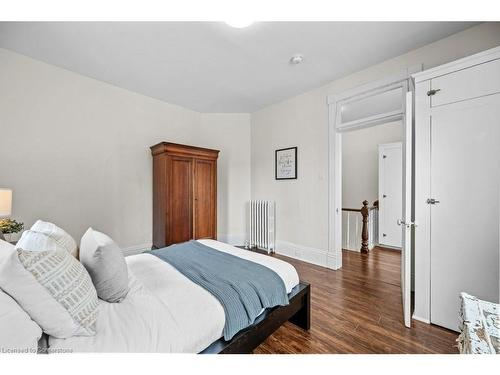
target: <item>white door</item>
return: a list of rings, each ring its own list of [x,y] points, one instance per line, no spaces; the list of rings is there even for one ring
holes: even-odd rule
[[[403,310],[405,326],[411,327],[411,276],[412,244],[411,234],[413,226],[412,197],[412,124],[413,118],[412,114],[413,102],[413,94],[411,91],[406,93],[406,106],[404,124],[403,160],[402,199],[403,205],[402,220],[398,221],[401,226],[402,237],[401,268],[401,286]]]
[[[431,228],[431,322],[458,331],[459,317],[459,293],[465,292],[493,302],[499,302],[499,240],[500,122],[500,93],[479,98],[434,107],[431,114],[431,200]],[[461,87],[454,89],[467,93],[470,81],[462,80]]]
[[[401,228],[398,224],[398,220],[402,218],[403,194],[403,165],[402,142],[392,143],[379,145],[379,244],[397,248],[401,248],[402,242],[402,233]]]

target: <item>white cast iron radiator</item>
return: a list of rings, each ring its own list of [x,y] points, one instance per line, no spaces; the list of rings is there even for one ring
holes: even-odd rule
[[[267,253],[274,252],[275,248],[275,201],[267,201],[253,200],[249,202],[250,230],[250,247],[258,247],[256,248],[267,250]]]

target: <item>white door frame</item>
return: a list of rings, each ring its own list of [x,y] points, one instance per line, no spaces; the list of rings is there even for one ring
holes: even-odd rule
[[[336,270],[342,268],[342,219],[341,215],[342,205],[342,132],[370,127],[398,120],[404,121],[405,115],[405,97],[411,83],[410,75],[422,70],[422,64],[407,69],[391,77],[364,85],[340,94],[328,95],[329,117],[329,221],[327,267]],[[341,123],[341,114],[340,110],[343,104],[402,87],[401,110],[382,113],[346,123]]]

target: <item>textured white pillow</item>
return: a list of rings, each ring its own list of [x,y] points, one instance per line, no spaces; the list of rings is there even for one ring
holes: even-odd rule
[[[18,304],[13,298],[0,289],[0,352],[5,353],[22,352],[37,353],[38,341],[42,335],[42,330]]]
[[[60,338],[65,338],[73,336],[90,336],[95,334],[95,324],[97,317],[97,309],[98,301],[96,292],[89,275],[81,263],[68,253],[65,249],[59,248],[55,250],[43,251],[26,251],[17,249],[12,245],[4,241],[0,241],[0,287],[15,299],[18,303],[47,334]]]
[[[80,260],[90,274],[98,295],[102,299],[108,302],[120,302],[125,298],[129,290],[128,281],[128,271],[124,256],[121,250],[115,242],[109,237],[102,233],[89,228],[83,236],[80,243]]]
[[[76,241],[66,232],[63,229],[52,223],[43,221],[38,219],[30,229],[30,230],[35,232],[42,233],[53,239],[62,247],[72,255],[76,258],[78,258],[78,247]]]

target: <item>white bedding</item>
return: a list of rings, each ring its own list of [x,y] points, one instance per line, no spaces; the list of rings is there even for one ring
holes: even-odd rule
[[[92,337],[73,337],[66,339],[49,338],[50,349],[69,349],[76,352],[174,352],[195,353],[200,352],[222,336],[225,319],[223,307],[209,292],[192,282],[167,263],[149,254],[140,254],[126,258],[130,273],[130,290],[126,298],[120,303],[110,303],[100,300],[96,335]],[[283,279],[288,293],[299,283],[298,274],[293,266],[281,260],[245,250],[213,240],[199,240],[199,242],[218,250],[261,264],[273,270]]]
[[[37,353],[37,343],[42,335],[42,330],[30,317],[12,297],[0,289],[0,353]]]

